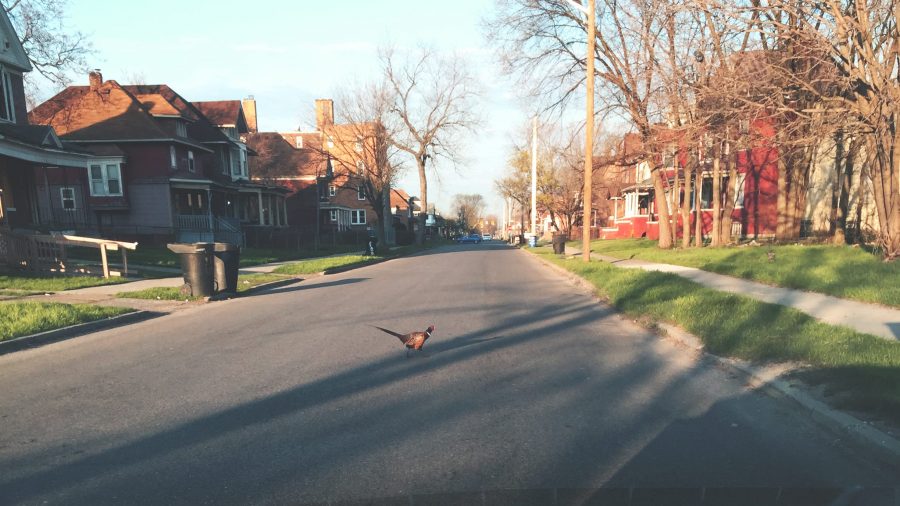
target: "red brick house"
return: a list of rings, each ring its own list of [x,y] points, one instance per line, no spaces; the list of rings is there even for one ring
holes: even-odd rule
[[[39,125],[29,125],[23,82],[23,75],[33,69],[5,12],[0,8],[0,35],[7,45],[0,53],[0,135],[0,232],[18,229],[33,229],[50,222],[56,217],[67,218],[78,211],[84,196],[71,187],[65,186],[58,188],[55,194],[39,195],[35,188],[37,182],[58,172],[73,171],[84,172],[87,158],[86,153],[75,150],[62,141],[51,127]],[[39,202],[42,197],[54,202],[52,209],[40,209]],[[5,258],[7,246],[5,240],[0,240],[0,259]]]
[[[89,153],[86,172],[61,174],[66,180],[50,178],[38,182],[38,194],[53,194],[63,183],[79,189],[86,196],[84,210],[69,227],[86,234],[138,238],[160,242],[175,240],[187,242],[217,240],[243,244],[242,220],[260,226],[278,226],[275,220],[278,190],[271,189],[269,220],[244,213],[242,192],[249,183],[246,145],[228,128],[249,130],[241,112],[235,114],[233,127],[219,126],[208,119],[201,110],[166,85],[140,85],[124,86],[112,80],[104,81],[96,70],[89,75],[89,86],[70,86],[29,113],[31,122],[54,127],[62,139]],[[257,192],[257,214],[263,207],[261,193]]]
[[[377,162],[372,154],[378,139],[378,126],[373,124],[335,124],[334,119],[334,107],[332,99],[316,100],[316,130],[312,132],[267,132],[248,135],[247,143],[260,155],[253,160],[254,178],[287,187],[292,192],[287,198],[289,220],[309,234],[341,235],[361,240],[369,230],[379,226],[376,213],[366,194],[365,184]]]

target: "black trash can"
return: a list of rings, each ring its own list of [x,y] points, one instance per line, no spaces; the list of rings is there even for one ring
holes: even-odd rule
[[[197,297],[207,297],[214,294],[214,271],[212,259],[213,243],[195,243],[191,244],[175,243],[167,245],[168,249],[179,255],[185,285],[183,289],[186,294]]]
[[[566,234],[553,234],[552,240],[553,252],[556,254],[565,254],[565,246],[567,239]]]
[[[238,284],[239,264],[240,248],[236,245],[228,243],[220,243],[216,242],[213,248],[214,277],[216,285],[216,291],[220,293],[223,292],[236,293]]]

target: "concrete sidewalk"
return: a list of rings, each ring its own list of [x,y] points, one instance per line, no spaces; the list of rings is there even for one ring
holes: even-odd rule
[[[695,268],[630,259],[625,260],[596,253],[592,253],[591,257],[620,267],[673,273],[709,288],[746,296],[765,302],[794,308],[826,323],[848,327],[858,331],[893,340],[900,340],[900,310],[885,306],[854,301],[817,293],[773,286],[725,275],[713,273]],[[567,248],[567,254],[577,254],[581,251]]]

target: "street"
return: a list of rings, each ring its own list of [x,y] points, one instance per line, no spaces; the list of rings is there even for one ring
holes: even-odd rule
[[[525,253],[495,241],[476,245],[455,245],[335,275],[324,276],[244,298],[218,302],[135,324],[1,357],[0,504],[260,504],[439,496],[463,498],[486,491],[532,491],[618,487],[656,488],[807,487],[898,487],[898,470],[815,423],[792,404],[747,387],[743,380],[693,351],[647,331],[603,305]],[[421,351],[406,359],[401,343],[370,325],[405,332],[424,329],[432,323],[437,330]]]

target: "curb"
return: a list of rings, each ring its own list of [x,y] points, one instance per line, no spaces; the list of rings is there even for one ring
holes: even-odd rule
[[[0,342],[0,355],[37,347],[61,341],[105,329],[130,324],[160,316],[163,314],[147,311],[135,311],[112,317],[74,325],[20,337]]]
[[[283,279],[269,282],[257,285],[242,292],[224,292],[208,297],[205,302],[213,302],[227,300],[236,299],[255,294],[258,292],[269,289],[276,288],[296,283],[302,281],[307,278],[297,277],[291,277]]]
[[[752,381],[756,387],[764,391],[772,397],[788,399],[805,410],[813,420],[832,429],[859,444],[878,449],[887,456],[894,458],[900,457],[900,440],[889,434],[849,414],[839,411],[816,399],[782,379],[783,374],[794,369],[772,372],[743,360],[727,358],[706,352],[700,338],[672,324],[660,322],[657,326],[668,336],[688,347],[696,350],[719,364]],[[589,289],[592,294],[596,294],[596,288],[579,276],[533,254],[529,255],[565,277],[580,288]],[[623,314],[613,305],[603,302],[619,314]]]

